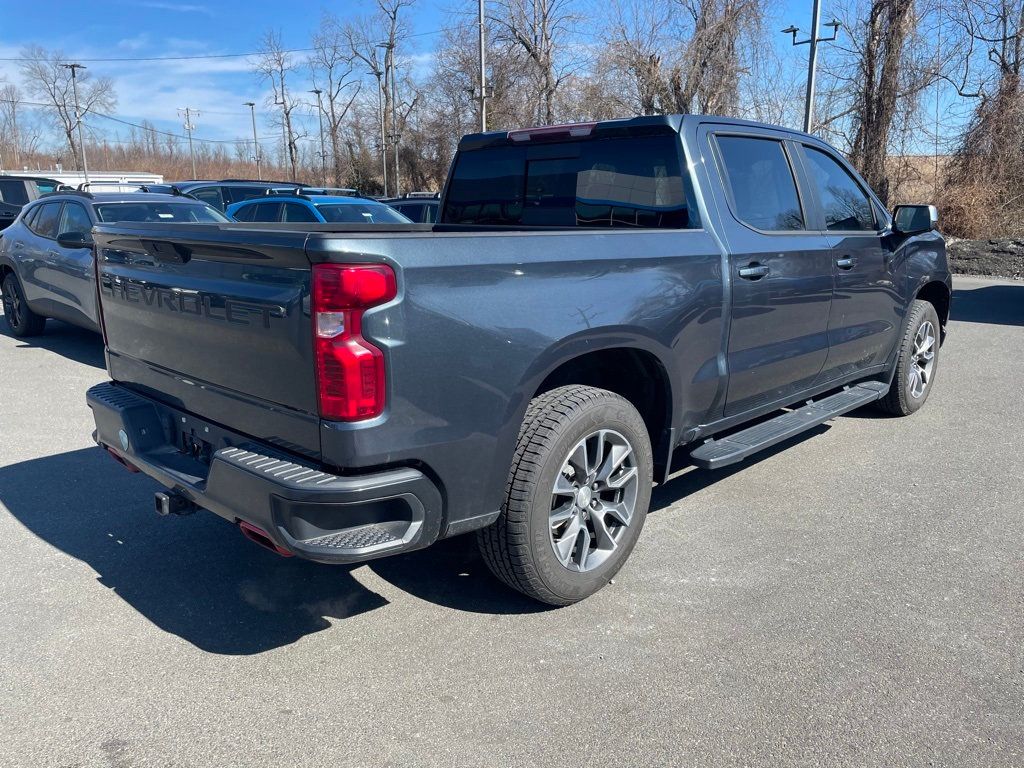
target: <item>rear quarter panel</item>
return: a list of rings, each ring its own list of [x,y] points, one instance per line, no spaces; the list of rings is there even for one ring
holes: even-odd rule
[[[390,261],[401,274],[397,301],[366,313],[362,331],[384,350],[388,363],[389,409],[378,421],[355,425],[325,424],[321,435],[324,460],[342,468],[424,461],[447,490],[449,520],[459,520],[499,509],[517,434],[529,401],[550,371],[578,355],[606,348],[629,347],[650,351],[662,363],[671,383],[677,422],[702,418],[717,395],[722,313],[720,250],[704,230],[588,232],[442,232],[347,239],[311,236],[306,248],[311,261]]]

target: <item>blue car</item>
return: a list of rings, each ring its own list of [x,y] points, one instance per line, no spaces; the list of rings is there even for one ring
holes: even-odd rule
[[[386,205],[367,198],[344,195],[319,194],[305,188],[301,193],[272,194],[265,197],[247,200],[230,205],[227,209],[228,215],[239,221],[250,222],[333,223],[358,223],[381,224],[412,223],[410,219]]]

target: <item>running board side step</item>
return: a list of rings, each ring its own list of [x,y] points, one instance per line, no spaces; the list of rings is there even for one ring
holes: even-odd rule
[[[774,418],[717,440],[710,439],[692,451],[690,457],[696,466],[708,469],[718,469],[738,462],[760,451],[843,414],[884,397],[889,388],[884,382],[869,381],[850,387],[818,401],[809,401],[803,407],[783,413]]]

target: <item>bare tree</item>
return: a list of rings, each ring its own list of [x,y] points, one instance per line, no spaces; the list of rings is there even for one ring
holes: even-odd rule
[[[77,126],[74,94],[71,71],[62,65],[69,61],[61,51],[48,51],[40,46],[30,46],[22,52],[19,66],[25,87],[30,95],[45,102],[49,108],[46,112],[47,117],[53,125],[63,132],[72,159],[77,169],[80,157],[75,133]],[[89,113],[108,112],[114,109],[117,100],[113,82],[107,77],[92,77],[88,70],[82,69],[77,75],[79,118],[84,119]]]
[[[271,86],[272,96],[267,105],[272,114],[277,114],[279,107],[280,117],[274,120],[282,129],[285,156],[290,170],[290,180],[295,181],[297,177],[298,154],[297,137],[294,125],[293,112],[300,103],[292,97],[287,80],[298,70],[298,64],[292,55],[283,46],[279,32],[268,31],[261,42],[259,54],[256,61],[255,71],[264,82],[269,82]]]
[[[560,86],[581,64],[573,54],[572,33],[576,25],[584,21],[578,9],[578,0],[496,0],[490,5],[493,9],[491,19],[498,27],[497,38],[498,42],[521,52],[532,67],[535,93],[532,100],[535,105],[535,120],[548,124],[556,122],[556,95]]]
[[[886,166],[892,131],[900,109],[909,106],[910,95],[929,83],[928,72],[911,72],[908,54],[917,20],[914,0],[871,0],[867,17],[852,27],[858,47],[857,78],[854,85],[853,123],[855,130],[849,158],[884,202],[889,202],[889,176]],[[900,104],[901,90],[905,96]]]
[[[344,123],[361,89],[359,78],[354,74],[353,59],[344,29],[337,17],[324,11],[317,33],[313,37],[313,53],[309,61],[313,86],[323,91],[322,109],[331,151],[334,184],[341,185],[347,160],[342,135]]]
[[[667,93],[666,55],[672,57],[672,45],[666,34],[671,13],[671,5],[663,0],[615,0],[612,6],[612,21],[604,31],[602,49],[598,59],[597,74],[613,104],[617,104],[625,114],[649,115],[664,111]]]
[[[762,32],[761,26],[763,10],[763,0],[675,0],[683,26],[679,37],[683,50],[682,58],[670,74],[671,112],[693,113],[735,115],[739,106],[739,82],[743,67],[739,51],[752,49]]]
[[[380,99],[380,110],[384,136],[382,152],[389,147],[396,152],[401,139],[402,115],[407,116],[416,99],[409,100],[403,108],[399,92],[400,81],[397,76],[397,53],[399,45],[410,33],[403,9],[413,7],[414,0],[377,0],[377,10],[374,15],[356,20],[345,25],[342,30],[352,62],[368,68],[368,74],[374,78]],[[395,163],[389,163],[389,173],[394,179],[394,188],[398,188],[399,170]]]
[[[5,151],[3,155],[11,163],[10,168],[15,169],[21,165],[21,156],[22,134],[19,128],[19,118],[21,111],[21,93],[15,85],[8,83],[0,87],[0,141],[3,141]]]

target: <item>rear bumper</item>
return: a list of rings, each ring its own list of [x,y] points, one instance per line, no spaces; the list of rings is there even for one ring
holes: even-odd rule
[[[441,525],[442,504],[440,491],[425,474],[409,467],[351,476],[327,473],[235,433],[109,382],[92,387],[86,395],[96,423],[95,439],[100,446],[188,500],[237,524],[245,523],[264,532],[278,550],[323,563],[352,563],[421,548],[436,540]],[[181,435],[193,436],[209,447],[208,461],[182,449]]]

